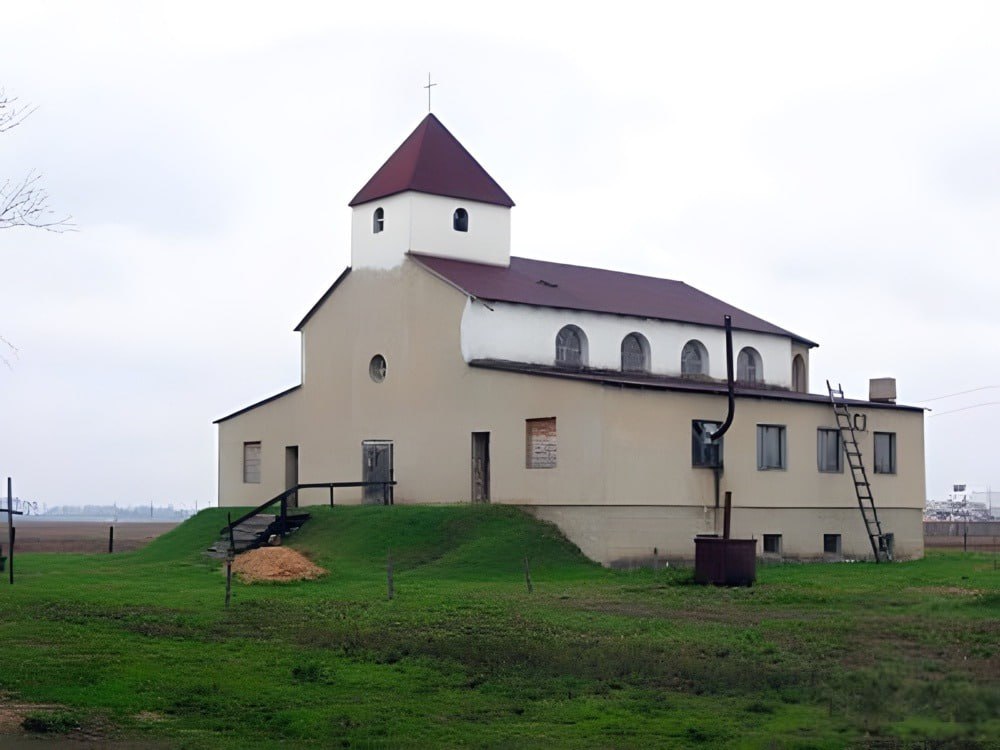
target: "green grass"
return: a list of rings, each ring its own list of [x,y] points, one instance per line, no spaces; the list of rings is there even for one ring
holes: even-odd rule
[[[31,714],[36,728],[145,739],[189,748],[317,747],[644,747],[837,748],[931,739],[953,748],[993,747],[1000,730],[1000,577],[989,555],[932,552],[923,561],[895,564],[794,564],[761,566],[758,584],[749,590],[694,587],[689,570],[613,572],[589,562],[551,526],[538,523],[511,507],[400,507],[314,508],[314,518],[289,541],[330,572],[318,581],[234,586],[232,607],[225,609],[221,565],[200,555],[224,522],[225,512],[209,509],[137,552],[117,555],[20,554],[16,586],[0,586],[0,691],[27,702],[59,705],[58,712]],[[386,601],[385,563],[391,549],[397,597]],[[534,593],[525,591],[523,561],[530,559]]]

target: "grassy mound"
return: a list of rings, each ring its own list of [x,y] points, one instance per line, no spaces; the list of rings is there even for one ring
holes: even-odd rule
[[[552,524],[540,522],[515,507],[459,505],[447,506],[399,506],[373,506],[307,507],[312,519],[287,539],[288,545],[301,550],[318,564],[349,578],[383,575],[390,551],[395,569],[400,574],[422,570],[429,575],[454,579],[481,580],[509,579],[523,575],[524,557],[528,558],[532,571],[566,580],[603,574],[603,570],[583,556]],[[135,553],[135,559],[146,563],[196,560],[227,523],[227,512],[236,519],[248,509],[206,509]]]
[[[208,509],[139,551],[112,555],[25,554],[19,564],[17,586],[0,586],[0,697],[62,707],[86,730],[192,748],[349,747],[646,747],[819,748],[866,747],[867,738],[887,741],[886,747],[921,746],[991,748],[1000,734],[1000,582],[994,558],[981,554],[931,553],[922,561],[890,565],[762,565],[756,587],[738,590],[692,586],[690,570],[610,571],[588,561],[554,528],[508,506],[310,507],[314,519],[286,541],[329,572],[328,576],[279,586],[234,584],[228,609],[220,563],[201,554],[225,524],[226,510]],[[392,551],[396,596],[387,600],[386,557]],[[528,557],[535,589],[528,594],[522,567]]]

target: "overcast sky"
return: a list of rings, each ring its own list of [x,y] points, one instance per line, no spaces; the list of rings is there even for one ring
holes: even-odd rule
[[[866,397],[869,376],[896,376],[902,403],[1000,384],[1000,349],[996,297],[1000,243],[1000,5],[993,3],[611,3],[600,13],[556,11],[541,3],[264,3],[19,3],[5,7],[0,56],[0,86],[39,108],[20,128],[0,136],[0,180],[40,169],[55,209],[72,214],[78,233],[0,230],[0,334],[18,349],[0,369],[0,474],[14,476],[16,494],[51,504],[92,502],[206,504],[216,497],[214,419],[299,382],[299,340],[291,329],[349,262],[349,200],[426,113],[427,71],[435,78],[434,111],[515,200],[513,253],[679,279],[815,341],[810,389],[823,392],[825,378],[842,381],[849,396]],[[941,498],[955,481],[1000,488],[995,431],[1000,405],[956,409],[1000,400],[996,387],[930,403],[926,427],[928,496]]]

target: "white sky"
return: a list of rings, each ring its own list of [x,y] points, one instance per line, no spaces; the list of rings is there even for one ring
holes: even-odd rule
[[[0,368],[0,474],[15,476],[15,493],[52,504],[95,502],[202,504],[215,499],[215,418],[298,382],[299,342],[292,328],[349,261],[349,199],[426,113],[426,72],[435,75],[434,111],[519,204],[514,210],[514,253],[680,279],[821,344],[812,354],[812,390],[822,391],[825,378],[842,381],[849,396],[865,397],[869,376],[896,375],[903,403],[1000,383],[996,301],[1000,216],[1000,5],[993,3],[614,3],[592,12],[586,4],[498,3],[101,3],[16,3],[4,9],[0,86],[40,108],[22,127],[0,137],[0,179],[41,169],[54,207],[72,214],[81,231],[62,235],[20,229],[0,231],[0,334],[19,349],[11,369]],[[998,405],[933,415],[1000,398],[1000,388],[935,402],[926,423],[928,496],[941,497],[954,481],[1000,488],[994,424]]]

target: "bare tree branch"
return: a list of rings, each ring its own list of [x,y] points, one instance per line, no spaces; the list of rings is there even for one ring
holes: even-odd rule
[[[56,217],[48,205],[48,193],[40,184],[41,175],[32,170],[20,181],[7,180],[0,184],[0,230],[18,226],[24,226],[44,229],[57,232],[76,230],[70,216]]]
[[[12,129],[21,123],[38,108],[26,105],[19,105],[17,97],[9,97],[4,88],[0,87],[0,134]]]
[[[12,360],[16,360],[19,355],[19,350],[12,344],[0,335],[0,362],[9,369],[13,369]]]
[[[49,207],[49,197],[47,192],[40,184],[41,175],[32,170],[26,177],[19,181],[6,180],[0,184],[0,229],[23,226],[57,232],[72,231],[76,228],[70,216],[57,217]],[[0,133],[8,132],[26,120],[38,108],[18,103],[18,99],[7,95],[5,90],[0,86]]]

